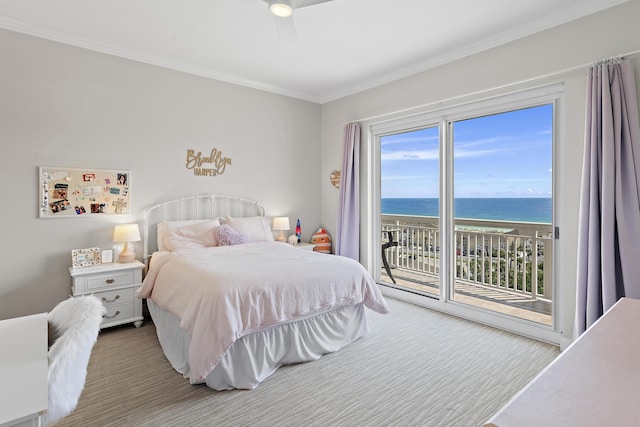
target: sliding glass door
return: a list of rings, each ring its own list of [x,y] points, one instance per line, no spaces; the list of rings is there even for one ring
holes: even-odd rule
[[[439,129],[438,125],[381,136],[380,140],[381,162],[381,226],[382,240],[381,257],[383,261],[383,280],[390,282],[429,296],[440,297],[439,222],[439,208],[440,204],[439,185],[440,166],[439,161]],[[403,273],[394,275],[394,271]]]
[[[553,306],[556,293],[553,288],[553,164],[554,120],[557,92],[541,96],[535,101],[525,99],[501,103],[495,101],[392,121],[373,129],[379,152],[379,220],[374,222],[381,239],[379,280],[383,284],[445,303],[449,302],[474,310],[506,316],[553,328]]]
[[[455,279],[451,298],[456,301],[477,306],[548,325],[552,325],[552,244],[552,157],[553,103],[452,122],[451,142],[453,150],[454,241]]]

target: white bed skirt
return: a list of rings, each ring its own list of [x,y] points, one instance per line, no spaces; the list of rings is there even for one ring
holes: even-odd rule
[[[343,307],[312,317],[269,328],[240,338],[234,344],[225,354],[220,362],[204,381],[209,387],[216,390],[239,389],[253,389],[283,365],[316,360],[324,354],[334,352],[355,340],[367,334],[368,328],[363,303]],[[189,378],[188,351],[190,340],[186,332],[179,327],[179,319],[173,314],[162,309],[148,299],[147,303],[156,328],[159,341],[165,355],[175,370]]]

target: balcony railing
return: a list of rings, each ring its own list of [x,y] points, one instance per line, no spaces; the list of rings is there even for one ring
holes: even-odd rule
[[[544,262],[545,258],[552,261],[552,224],[462,219],[455,219],[455,272],[456,282],[484,287],[525,296],[533,300],[540,298],[551,301],[552,296],[552,262]],[[386,249],[386,256],[392,268],[438,277],[440,268],[440,236],[437,218],[399,215],[382,215],[382,231],[391,231],[393,240],[399,244]]]

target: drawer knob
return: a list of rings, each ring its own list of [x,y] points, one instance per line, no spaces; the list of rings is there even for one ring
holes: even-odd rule
[[[104,297],[102,297],[102,301],[103,303],[107,302],[108,303],[117,301],[120,297],[120,296],[118,293],[114,298],[110,300]]]
[[[106,280],[106,283],[111,284],[115,282],[116,281],[112,278],[110,278]]]
[[[107,319],[114,318],[120,315],[120,311],[119,310],[115,312],[112,316],[104,315],[103,314],[103,318],[109,318]]]

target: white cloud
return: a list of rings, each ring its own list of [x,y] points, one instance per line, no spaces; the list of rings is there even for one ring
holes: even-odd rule
[[[382,153],[381,158],[382,161],[407,160],[439,160],[439,153],[437,149],[433,150],[418,150],[414,151],[404,150]]]

